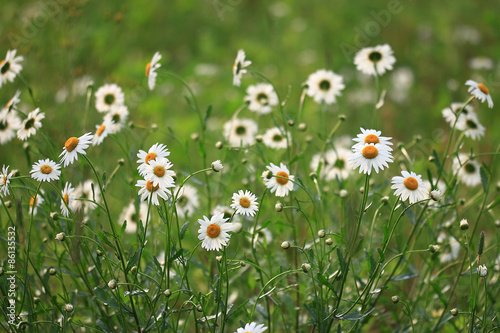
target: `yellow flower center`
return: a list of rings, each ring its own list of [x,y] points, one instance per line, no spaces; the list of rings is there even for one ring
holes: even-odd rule
[[[65,144],[66,151],[70,152],[74,150],[78,144],[79,143],[79,139],[76,137],[72,137],[68,139]]]
[[[97,130],[96,133],[97,136],[101,136],[104,131],[106,127],[103,123]]]
[[[65,200],[66,205],[70,204],[69,203],[69,198],[68,194],[64,194],[63,197],[64,202]]]
[[[407,189],[412,190],[416,190],[418,187],[418,181],[413,177],[408,177],[404,180],[404,184]]]
[[[373,134],[370,134],[366,136],[364,140],[364,143],[372,143],[374,144],[379,143],[379,139],[378,136],[377,136]]]
[[[145,163],[149,165],[149,161],[151,160],[155,160],[157,156],[157,154],[153,152],[149,153],[148,153],[145,158]]]
[[[1,176],[3,180],[3,185],[6,186],[7,184],[7,176],[3,175],[1,175]]]
[[[154,174],[159,177],[163,177],[165,174],[165,168],[161,166],[156,166],[154,169]]]
[[[214,223],[212,224],[210,224],[207,228],[207,235],[211,238],[215,238],[219,235],[221,230],[219,225]]]
[[[47,165],[42,165],[44,166],[41,166],[40,170],[43,174],[47,174],[51,173],[52,169],[51,167]]]
[[[146,184],[146,188],[149,192],[153,192],[158,190],[159,188],[159,184],[153,188],[153,182],[149,181],[148,180]]]
[[[489,90],[484,84],[480,83],[478,85],[479,90],[485,94],[487,95],[489,94]]]
[[[367,159],[372,159],[378,156],[378,149],[374,146],[367,146],[363,148],[362,153],[363,157],[364,157]]]
[[[150,72],[151,67],[151,63],[149,62],[146,66],[145,72],[145,76],[148,77]]]
[[[284,171],[280,171],[275,175],[277,176],[276,179],[277,182],[282,185],[286,185],[287,184],[289,180],[288,179],[289,175]],[[285,177],[283,178],[278,178],[280,177]]]
[[[245,197],[244,197],[240,199],[240,204],[243,208],[247,208],[250,207],[250,203],[251,204],[249,199]]]

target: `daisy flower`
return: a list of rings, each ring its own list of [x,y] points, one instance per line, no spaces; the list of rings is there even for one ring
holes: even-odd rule
[[[107,136],[112,133],[111,130],[113,123],[112,121],[108,120],[104,120],[101,125],[96,125],[96,131],[93,137],[92,144],[94,146],[100,145]]]
[[[359,173],[362,172],[369,175],[371,174],[372,168],[375,169],[376,173],[388,166],[388,162],[392,162],[392,155],[390,151],[389,152],[390,147],[386,145],[378,143],[366,143],[362,146],[357,146],[355,149],[354,147],[352,155],[348,159],[348,163],[353,166],[353,170],[360,166]]]
[[[214,207],[211,213],[212,216],[218,214],[218,213],[222,213],[224,216],[224,218],[231,219],[232,216],[232,222],[236,222],[240,221],[241,217],[242,216],[236,215],[234,215],[235,212],[236,211],[231,208],[228,206],[218,205]]]
[[[429,193],[425,187],[422,180],[421,176],[413,172],[402,171],[402,177],[398,176],[393,177],[391,182],[394,184],[390,188],[395,190],[394,195],[397,196],[401,196],[401,201],[406,201],[404,200],[409,199],[409,203],[412,204],[424,199],[428,197]]]
[[[473,140],[477,140],[481,139],[484,135],[485,131],[485,127],[481,124],[480,123],[478,118],[476,114],[470,114],[464,116],[463,122],[465,125],[464,133],[466,137],[472,138]]]
[[[144,171],[144,176],[145,180],[153,182],[153,186],[159,185],[163,188],[170,188],[175,186],[173,177],[171,177],[175,175],[175,171],[169,170],[173,165],[167,158],[157,158],[154,160],[150,160]]]
[[[233,223],[225,223],[229,220],[221,213],[212,216],[209,220],[206,216],[203,216],[203,219],[197,219],[200,224],[198,239],[202,241],[202,247],[209,251],[215,250],[219,251],[226,245],[230,238],[229,232],[233,232]]]
[[[17,104],[20,102],[20,98],[19,98],[21,91],[19,90],[17,90],[13,97],[7,102],[4,108],[7,112],[11,111],[12,109],[16,109]]]
[[[165,200],[169,200],[171,193],[168,188],[164,188],[159,185],[153,186],[153,181],[142,180],[138,180],[136,186],[140,188],[138,194],[141,198],[142,201],[147,201],[151,200],[151,203],[156,206],[160,205],[158,197],[160,197]]]
[[[366,144],[370,144],[370,143],[383,145],[388,146],[392,145],[391,137],[384,137],[380,136],[382,132],[372,129],[368,129],[360,128],[362,133],[357,135],[357,138],[351,139],[357,143],[351,148],[356,149],[362,147]],[[392,151],[392,147],[387,147],[387,151]]]
[[[263,326],[265,325],[263,324],[256,325],[258,324],[254,322],[250,323],[247,323],[244,327],[240,328],[239,327],[235,333],[262,333],[267,330],[267,327]]]
[[[383,75],[386,71],[392,70],[393,64],[397,61],[393,55],[393,49],[387,44],[371,47],[361,49],[355,56],[354,60],[357,70],[358,70],[365,74],[374,76],[378,74],[379,75]]]
[[[270,189],[271,193],[275,193],[275,195],[279,197],[283,197],[287,195],[289,191],[293,191],[293,182],[295,178],[294,176],[289,174],[290,172],[286,166],[281,162],[279,167],[272,163],[266,168],[271,172],[272,176],[270,178],[266,177],[263,173],[263,180],[265,185]]]
[[[272,110],[272,106],[278,105],[278,97],[272,85],[267,83],[260,83],[258,84],[249,86],[246,91],[247,95],[243,100],[249,103],[248,108],[252,111],[256,112],[260,114],[269,114]]]
[[[289,135],[287,136],[284,135],[285,133],[283,128],[280,128],[276,127],[274,128],[268,129],[265,133],[262,138],[265,145],[270,148],[277,149],[286,149],[287,147],[287,141],[290,140],[290,133],[286,133]]]
[[[111,108],[109,112],[104,116],[104,120],[112,124],[109,127],[110,133],[116,133],[120,131],[125,127],[126,123],[129,113],[128,108],[124,105],[118,105]]]
[[[471,105],[466,105],[462,111],[458,116],[458,120],[456,120],[457,115],[459,111],[462,107],[464,103],[451,103],[450,107],[448,107],[442,110],[442,114],[444,119],[451,127],[455,125],[458,130],[465,130],[466,128],[465,121],[465,117],[470,114],[477,115]]]
[[[115,84],[105,84],[98,89],[95,94],[95,106],[98,112],[105,112],[110,111],[114,107],[124,104],[124,96],[123,92],[121,88]]]
[[[478,99],[484,104],[485,100],[488,102],[488,106],[489,108],[493,108],[493,102],[491,97],[489,93],[489,89],[483,84],[482,83],[478,83],[472,80],[467,80],[465,84],[465,85],[469,86],[468,92],[475,96]]]
[[[239,50],[233,66],[233,85],[237,86],[239,87],[241,83],[241,78],[244,73],[247,73],[247,69],[243,69],[248,66],[253,62],[246,60],[245,59],[245,53],[243,50]]]
[[[146,152],[140,149],[137,155],[138,158],[137,163],[140,163],[138,170],[140,175],[144,176],[144,172],[146,168],[151,160],[156,160],[156,158],[165,158],[170,155],[170,153],[164,144],[156,143]]]
[[[0,196],[5,196],[10,194],[9,187],[10,181],[11,176],[12,178],[12,172],[8,172],[9,166],[7,166],[3,165],[2,171],[0,174]]]
[[[149,62],[146,66],[145,74],[148,79],[148,86],[150,90],[154,89],[156,83],[156,79],[157,75],[156,71],[160,66],[161,68],[161,64],[158,63],[162,57],[161,56],[159,52],[156,52],[153,57],[151,62]]]
[[[190,185],[184,184],[180,190],[176,187],[175,193],[178,193],[175,203],[176,205],[177,214],[182,217],[186,216],[188,218],[192,216],[197,208],[198,208],[200,203],[198,193],[196,188]]]
[[[461,246],[459,241],[457,241],[455,237],[451,236],[447,237],[445,233],[441,232],[438,236],[437,243],[443,245],[444,249],[440,257],[440,263],[445,264],[449,263],[457,259],[459,255]]]
[[[329,70],[321,69],[311,74],[308,78],[306,82],[307,88],[307,95],[313,98],[315,102],[319,103],[323,102],[327,104],[331,104],[336,103],[336,97],[342,95],[341,92],[345,87],[343,81],[343,77],[334,73],[334,72]]]
[[[83,210],[86,216],[90,211],[90,210],[94,210],[97,206],[96,202],[100,202],[100,192],[96,184],[94,184],[92,180],[88,180],[83,183],[81,183],[76,187],[73,193],[75,198],[80,200],[75,200],[73,204],[73,210],[78,211]]]
[[[310,166],[311,170],[315,173],[317,172],[320,161],[322,165],[320,172],[320,177],[328,181],[339,179],[340,180],[344,180],[348,178],[352,172],[352,169],[348,167],[348,160],[352,153],[350,150],[342,147],[340,147],[335,150],[331,149],[325,152],[323,159],[320,153],[314,155],[311,161]]]
[[[15,112],[9,112],[4,108],[0,113],[0,144],[4,144],[9,142],[16,136],[16,132],[21,125],[21,121]]]
[[[44,198],[43,197],[44,192],[41,188],[37,196],[33,196],[30,198],[29,207],[29,213],[30,217],[33,213],[33,217],[37,215],[37,208],[44,202]]]
[[[224,124],[224,137],[228,140],[230,145],[236,147],[244,147],[255,144],[255,136],[258,130],[257,124],[253,120],[247,119],[238,119],[236,118],[229,121]]]
[[[17,50],[8,50],[6,56],[4,60],[0,61],[0,88],[8,81],[13,82],[15,78],[20,72],[23,68],[20,62],[25,59],[21,56],[16,56]]]
[[[89,132],[85,134],[78,138],[76,137],[71,137],[66,141],[64,146],[63,151],[59,156],[60,158],[62,155],[61,162],[65,167],[71,164],[76,160],[78,160],[78,153],[85,155],[86,154],[85,149],[87,149],[91,143],[93,138],[93,134]]]
[[[32,178],[36,180],[41,182],[46,181],[58,180],[61,173],[60,169],[61,167],[60,165],[49,159],[40,160],[33,165],[30,173]]]
[[[139,213],[137,214],[135,201],[131,201],[129,205],[124,208],[119,218],[119,223],[127,222],[125,230],[126,233],[136,233],[137,229],[137,224],[141,221],[146,221],[147,218],[148,204],[144,201],[139,204]]]
[[[247,190],[244,193],[243,190],[239,190],[238,193],[233,193],[232,198],[233,202],[230,206],[235,209],[237,214],[249,216],[253,217],[258,210],[258,206],[257,197],[251,192]]]
[[[466,186],[473,187],[481,184],[480,165],[477,161],[473,159],[469,159],[469,157],[465,154],[459,154],[457,158],[456,156],[453,161],[453,166],[454,170],[458,170],[458,179],[466,185]]]
[[[434,191],[439,191],[441,194],[441,198],[446,192],[447,188],[445,182],[441,180],[436,184],[436,179],[433,179],[433,181],[434,187],[432,187],[431,183],[429,180],[425,180],[424,179],[423,184],[425,188],[429,193],[429,195],[425,197],[428,198],[432,198],[431,192]],[[427,204],[430,206],[437,206],[438,202],[432,200]]]
[[[42,127],[41,120],[45,118],[45,113],[40,113],[40,109],[36,108],[35,110],[29,113],[27,117],[22,123],[19,130],[17,131],[17,135],[18,139],[23,140],[27,140],[30,136],[35,135],[37,130]]]
[[[61,194],[62,194],[61,204],[60,208],[61,210],[61,214],[66,217],[69,217],[70,213],[70,209],[72,212],[74,208],[75,197],[75,193],[74,195],[75,190],[72,186],[72,184],[68,182],[66,182],[65,186]]]

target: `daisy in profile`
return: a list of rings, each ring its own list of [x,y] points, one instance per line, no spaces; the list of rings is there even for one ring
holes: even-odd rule
[[[61,173],[60,169],[61,167],[60,165],[49,159],[41,160],[34,163],[30,172],[32,178],[36,180],[41,182],[46,181],[58,180]]]
[[[73,210],[78,211],[83,210],[85,215],[89,214],[90,211],[98,207],[96,203],[100,201],[100,192],[96,184],[94,184],[92,180],[88,180],[83,183],[80,183],[75,189],[73,193],[75,198],[73,205]]]
[[[175,202],[176,209],[179,216],[188,218],[191,217],[199,206],[200,205],[198,192],[196,188],[188,184],[184,184],[180,190],[176,188],[175,192],[177,195]]]
[[[29,206],[29,213],[30,217],[33,213],[33,216],[36,216],[37,214],[38,207],[44,202],[44,198],[43,197],[44,192],[41,188],[39,192],[36,196],[32,196],[30,199]]]
[[[336,97],[342,95],[341,92],[345,87],[343,81],[343,77],[334,73],[334,72],[329,70],[321,69],[311,74],[308,78],[305,84],[307,85],[307,96],[313,97],[314,101],[318,103],[322,103],[331,104],[336,103]]]
[[[103,120],[103,121],[100,125],[96,125],[96,131],[93,137],[92,144],[94,146],[100,145],[107,136],[112,133],[111,130],[113,123],[112,121],[108,120]]]
[[[104,116],[104,120],[111,124],[109,128],[110,133],[116,133],[120,131],[125,127],[128,117],[129,113],[128,108],[124,105],[118,105],[111,108],[108,113]]]
[[[275,149],[286,149],[287,147],[287,141],[291,139],[290,137],[290,133],[286,136],[283,128],[274,127],[267,130],[263,136],[263,142],[267,147]]]
[[[137,229],[137,224],[141,221],[145,222],[147,219],[148,203],[142,201],[139,205],[139,213],[137,213],[135,201],[131,201],[123,210],[119,218],[119,223],[122,224],[125,220],[127,223],[125,230],[126,233],[136,233]]]
[[[5,144],[12,140],[16,135],[17,130],[21,127],[21,121],[15,112],[9,112],[4,108],[0,113],[0,144]]]
[[[412,204],[424,199],[430,194],[423,183],[421,176],[413,172],[402,171],[402,177],[398,176],[393,177],[391,182],[393,183],[391,189],[395,190],[394,195],[397,196],[401,196],[401,201],[406,201],[404,200],[409,199],[409,203]]]
[[[393,55],[393,49],[387,44],[371,47],[361,49],[355,56],[354,60],[357,70],[358,70],[365,74],[374,76],[377,75],[383,75],[387,71],[393,69],[393,64],[397,61]]]
[[[155,86],[156,82],[157,75],[156,70],[162,65],[158,63],[162,58],[159,52],[156,52],[153,57],[151,62],[149,62],[146,66],[145,74],[148,79],[148,86],[150,90],[153,90]]]
[[[0,63],[0,88],[8,81],[13,82],[16,76],[19,74],[23,67],[20,63],[25,59],[21,56],[16,56],[17,50],[8,50],[5,58]]]
[[[20,128],[17,132],[18,139],[23,140],[27,140],[30,136],[35,135],[37,130],[43,126],[41,122],[45,117],[45,113],[40,113],[40,109],[36,108],[34,111],[30,112],[25,120],[21,123]]]
[[[209,251],[215,250],[217,251],[221,250],[225,245],[226,247],[231,235],[228,233],[233,231],[233,223],[227,223],[228,219],[224,218],[223,214],[220,213],[213,216],[209,219],[205,216],[203,216],[203,219],[198,219],[199,224],[200,224],[198,239],[202,241],[202,247]]]
[[[237,54],[233,67],[233,85],[238,86],[238,88],[241,84],[241,78],[243,74],[247,73],[247,70],[243,68],[250,66],[252,62],[247,60],[245,60],[245,53],[244,51],[240,49]]]
[[[276,196],[281,197],[288,195],[289,191],[293,191],[293,182],[295,178],[284,164],[280,162],[280,166],[277,166],[270,162],[270,166],[265,167],[269,170],[270,174],[266,172],[263,173],[263,180],[266,187],[270,189],[271,193],[275,193]]]
[[[78,153],[85,155],[86,154],[85,149],[87,149],[91,143],[93,138],[93,133],[87,133],[79,137],[72,137],[67,140],[63,149],[63,152],[58,156],[61,157],[62,155],[61,162],[65,167],[71,164],[76,160],[78,160]]]
[[[253,120],[247,119],[238,119],[236,118],[229,121],[224,124],[224,135],[227,140],[231,146],[236,147],[244,147],[252,145],[255,143],[255,137],[257,133],[258,129],[257,124]]]
[[[355,149],[363,147],[366,144],[379,144],[383,145],[388,146],[392,145],[391,137],[382,137],[381,132],[373,129],[368,129],[360,128],[362,133],[358,134],[356,138],[352,139],[353,141],[358,142],[351,148]],[[392,147],[387,147],[387,151],[392,151]]]
[[[261,324],[257,325],[257,323],[253,322],[251,323],[247,323],[244,327],[240,328],[239,327],[235,333],[262,333],[266,331],[267,329],[268,328],[263,325],[265,324]]]
[[[465,117],[471,114],[476,115],[475,111],[471,105],[466,105],[459,115],[458,113],[464,104],[462,103],[451,103],[450,107],[443,109],[442,112],[443,117],[448,124],[452,127],[455,125],[456,128],[460,130],[465,130],[466,126],[465,125]],[[458,114],[458,120],[456,119]]]
[[[3,165],[2,171],[0,174],[0,197],[2,197],[10,194],[9,188],[10,180],[12,176],[12,172],[8,172],[9,166],[7,166]]]
[[[244,99],[244,101],[249,102],[248,106],[249,110],[256,112],[260,114],[267,114],[272,111],[272,107],[278,105],[279,100],[277,95],[272,85],[267,83],[260,83],[258,84],[249,86],[246,91],[247,95]]]
[[[124,96],[123,92],[121,88],[115,84],[105,84],[98,89],[95,94],[95,106],[98,112],[108,112],[114,107],[124,104]]]
[[[165,200],[169,200],[171,193],[168,188],[164,188],[159,185],[153,186],[153,181],[142,180],[138,180],[135,186],[140,188],[138,194],[141,198],[142,201],[147,201],[151,200],[152,205],[159,206],[160,204],[158,197],[159,197]]]
[[[349,164],[353,166],[353,169],[360,168],[359,173],[363,172],[364,173],[370,175],[373,167],[376,173],[388,166],[389,162],[393,163],[393,157],[390,151],[390,147],[386,145],[379,143],[366,143],[362,146],[357,146],[355,149],[353,146],[353,151],[352,155],[348,159]]]
[[[67,182],[66,182],[65,186],[61,194],[62,194],[61,205],[60,204],[61,214],[65,217],[69,217],[70,213],[70,209],[72,211],[74,210],[75,194],[74,196],[75,189],[73,188],[71,183]]]
[[[468,155],[464,154],[460,154],[454,158],[453,162],[453,166],[454,170],[458,170],[457,176],[459,180],[467,186],[472,187],[476,186],[481,184],[480,165],[479,162],[474,159],[471,159]]]
[[[258,210],[258,206],[257,197],[251,192],[247,190],[244,193],[243,190],[239,190],[238,193],[233,193],[232,198],[233,203],[231,204],[231,208],[235,209],[237,214],[249,216],[253,217]]]
[[[19,90],[17,90],[13,97],[7,102],[4,108],[7,112],[11,112],[9,111],[16,109],[17,105],[20,101],[19,95],[20,97],[21,91]]]
[[[464,117],[463,122],[465,126],[464,132],[465,136],[470,138],[474,140],[478,140],[482,138],[484,135],[485,131],[485,127],[480,123],[478,118],[476,114],[469,114],[465,116]]]
[[[429,195],[425,197],[427,198],[432,198],[431,193],[432,191],[437,190],[441,193],[442,197],[446,192],[447,188],[445,182],[441,180],[440,180],[436,184],[436,179],[433,179],[433,186],[429,180],[425,180],[424,179],[423,184],[425,188],[428,191]],[[428,204],[430,206],[437,206],[438,204],[439,203],[433,200],[430,200]]]
[[[161,158],[159,157],[154,160],[150,160],[144,171],[144,178],[148,181],[153,182],[153,186],[159,185],[163,188],[170,188],[175,186],[173,176],[175,175],[175,171],[169,170],[173,165],[167,158]]]
[[[482,83],[478,83],[472,80],[467,80],[465,84],[465,85],[469,86],[468,92],[483,103],[486,101],[488,102],[488,106],[489,108],[493,108],[493,102],[491,97],[489,93],[489,89]]]
[[[156,143],[146,152],[140,149],[137,155],[138,158],[137,163],[140,163],[138,170],[140,175],[144,176],[144,172],[146,168],[151,160],[156,160],[156,158],[165,158],[170,155],[170,153],[164,144]]]

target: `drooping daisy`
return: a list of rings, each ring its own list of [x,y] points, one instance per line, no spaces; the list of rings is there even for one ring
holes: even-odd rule
[[[464,133],[466,137],[472,138],[473,140],[477,140],[481,139],[484,135],[485,131],[485,127],[480,123],[478,118],[476,114],[469,114],[464,117],[463,121],[465,125]]]
[[[72,211],[74,210],[75,194],[74,195],[75,190],[72,186],[72,184],[68,182],[66,182],[65,186],[61,194],[62,194],[61,204],[60,207],[62,215],[66,217],[69,217],[70,213],[70,209]]]
[[[154,186],[160,185],[160,187],[165,188],[170,188],[175,186],[173,176],[175,175],[175,171],[169,170],[173,165],[167,158],[163,158],[157,157],[156,159],[150,160],[144,171],[144,178],[148,181],[152,181]]]
[[[199,198],[198,192],[196,188],[188,184],[184,184],[180,190],[176,189],[174,193],[178,193],[175,204],[176,206],[177,214],[182,217],[186,216],[188,218],[192,216],[197,208],[198,208],[200,203]]]
[[[151,200],[152,205],[159,206],[160,204],[158,197],[160,197],[165,200],[167,200],[170,198],[171,192],[168,188],[163,188],[159,185],[153,186],[153,181],[142,180],[138,180],[136,186],[140,188],[138,193],[142,201],[147,201]]]
[[[425,187],[422,180],[421,176],[413,172],[402,171],[402,177],[398,176],[393,177],[391,182],[394,184],[390,188],[395,190],[394,195],[397,196],[401,196],[401,201],[406,201],[404,200],[409,199],[409,203],[412,204],[424,199],[429,196],[429,192]]]
[[[21,121],[17,115],[17,112],[8,112],[8,110],[3,109],[0,113],[0,144],[4,144],[9,142],[16,136],[16,132],[19,128],[21,124]]]
[[[245,96],[244,100],[249,103],[248,108],[252,111],[256,112],[260,114],[267,114],[272,111],[272,107],[278,105],[279,100],[277,95],[272,85],[267,83],[261,83],[249,86],[246,91],[248,96]]]
[[[283,128],[274,127],[267,130],[263,136],[263,142],[267,147],[275,149],[286,149],[287,147],[287,141],[291,139],[290,137],[290,133],[288,132],[286,136]]]
[[[291,175],[288,169],[285,164],[281,163],[279,167],[270,162],[270,166],[265,167],[271,172],[271,177],[263,177],[264,184],[270,189],[271,193],[275,193],[276,196],[281,197],[288,195],[288,191],[293,191],[295,176]]]
[[[114,107],[124,104],[124,96],[123,92],[121,88],[115,84],[105,84],[98,89],[95,94],[95,106],[98,112],[108,112]]]
[[[233,223],[227,223],[228,219],[224,218],[223,214],[220,213],[213,216],[209,219],[205,216],[203,216],[203,219],[197,219],[200,224],[198,239],[202,241],[202,247],[209,251],[215,250],[220,251],[225,245],[226,247],[231,235],[228,233],[233,231]]]
[[[8,50],[5,58],[0,63],[0,88],[8,81],[13,82],[15,78],[20,72],[23,68],[20,62],[25,59],[21,56],[16,56],[17,50]]]
[[[92,144],[94,146],[100,145],[107,136],[112,133],[111,130],[113,123],[112,121],[104,119],[101,125],[96,125],[96,131],[93,137]]]
[[[117,133],[125,127],[126,123],[129,113],[128,108],[124,105],[118,105],[111,108],[109,112],[104,116],[104,121],[108,121],[110,124],[109,129],[110,133]]]
[[[11,176],[12,178],[12,172],[8,172],[9,166],[3,165],[2,171],[0,174],[0,196],[5,196],[10,194],[9,187],[10,181]]]
[[[258,130],[257,124],[253,120],[247,119],[238,119],[236,118],[229,121],[224,124],[224,137],[228,140],[230,145],[236,147],[244,147],[255,144],[255,136]]]
[[[240,328],[238,328],[236,333],[262,333],[266,331],[267,329],[268,328],[263,325],[265,324],[261,324],[257,325],[257,323],[253,322],[251,323],[247,323],[244,327]]]
[[[45,118],[45,113],[40,113],[40,109],[36,108],[35,110],[29,113],[27,117],[22,123],[17,133],[17,137],[21,140],[27,140],[30,136],[35,135],[37,130],[42,127],[41,120]]]
[[[150,90],[153,90],[155,86],[157,74],[156,71],[162,65],[158,63],[162,57],[159,52],[156,52],[153,57],[151,62],[146,65],[145,75],[148,77],[148,86]]]
[[[366,144],[372,143],[375,144],[379,144],[383,145],[388,146],[392,145],[391,137],[384,137],[380,136],[382,132],[372,129],[368,129],[360,128],[362,133],[357,135],[357,138],[351,139],[357,143],[351,148],[355,149],[363,147]],[[392,147],[387,147],[387,151],[392,151]]]
[[[386,145],[378,143],[365,143],[364,146],[358,147],[354,149],[352,154],[348,160],[349,164],[353,166],[353,170],[360,166],[359,173],[362,172],[369,175],[371,174],[372,168],[375,169],[376,173],[388,166],[388,162],[392,162],[392,155],[390,151],[389,152],[390,147]]]
[[[258,210],[258,206],[257,197],[251,192],[247,190],[244,193],[243,190],[239,190],[238,193],[233,193],[232,198],[233,202],[230,206],[235,209],[237,214],[249,216],[253,217]]]
[[[37,215],[37,208],[44,202],[44,198],[43,197],[44,192],[41,188],[37,196],[33,196],[30,198],[29,207],[29,212],[28,210],[30,217],[33,213],[33,217]]]
[[[244,73],[247,73],[247,69],[243,69],[248,66],[253,62],[246,60],[245,59],[245,53],[243,50],[239,50],[233,66],[233,85],[237,86],[239,87],[241,83],[241,78]]]
[[[468,92],[475,96],[478,99],[484,104],[485,100],[488,102],[488,106],[489,108],[493,108],[493,102],[491,97],[489,93],[489,89],[483,84],[482,83],[478,83],[472,80],[467,80],[465,84],[469,86]]]
[[[170,155],[170,153],[164,144],[156,143],[146,152],[140,149],[137,155],[138,158],[137,163],[140,163],[138,170],[140,175],[144,176],[144,171],[147,166],[151,160],[155,160],[157,158],[165,158]]]
[[[4,108],[7,112],[12,111],[10,110],[15,110],[17,105],[20,101],[20,98],[19,98],[21,91],[19,90],[17,90],[13,97],[7,102]]]
[[[434,190],[438,190],[441,194],[442,197],[445,194],[447,189],[446,185],[444,181],[440,180],[436,184],[436,179],[433,179],[433,185],[435,186],[432,186],[430,181],[429,180],[425,180],[424,179],[423,184],[425,188],[429,193],[429,195],[425,197],[428,198],[432,198],[431,192]],[[437,206],[438,204],[439,203],[433,200],[430,200],[428,203],[429,206]]]
[[[481,184],[480,165],[479,162],[474,159],[470,159],[470,157],[465,154],[459,154],[457,158],[456,156],[453,161],[453,166],[454,170],[458,170],[458,179],[467,186],[472,187],[476,186]]]
[[[378,74],[379,75],[383,75],[386,71],[392,70],[393,64],[397,61],[393,55],[393,49],[387,44],[371,47],[361,49],[355,56],[354,60],[357,70],[358,70],[365,74],[374,76]]]
[[[457,121],[456,118],[458,113],[462,107],[464,103],[451,103],[450,107],[448,107],[442,110],[442,114],[447,123],[451,126],[455,126],[458,130],[465,130],[466,126],[464,120],[467,115],[472,114],[476,115],[475,111],[471,105],[466,105],[459,115]],[[455,123],[456,120],[456,125]]]
[[[329,70],[321,69],[311,74],[308,78],[306,82],[307,88],[307,96],[313,97],[314,101],[318,103],[322,103],[331,104],[336,103],[336,97],[342,95],[341,91],[345,88],[343,81],[343,77]]]
[[[63,152],[58,156],[61,157],[62,155],[61,162],[65,167],[71,164],[76,160],[78,160],[78,153],[86,155],[85,149],[87,149],[91,143],[93,138],[93,134],[89,132],[79,137],[79,138],[75,137],[71,137],[65,142],[65,146],[63,148]]]
[[[96,203],[100,201],[100,191],[97,185],[91,180],[87,180],[83,183],[81,183],[75,188],[74,192],[75,200],[73,204],[73,210],[78,211],[83,210],[86,216],[90,211],[98,207]]]
[[[139,213],[137,213],[136,206],[135,202],[133,201],[124,208],[119,218],[119,224],[122,224],[125,220],[127,223],[125,230],[126,233],[136,233],[137,229],[137,225],[141,220],[144,224],[147,219],[148,204],[144,201],[139,204]]]
[[[32,178],[36,180],[41,182],[46,181],[58,180],[61,173],[60,169],[61,167],[60,165],[49,159],[41,160],[34,163],[30,172]]]

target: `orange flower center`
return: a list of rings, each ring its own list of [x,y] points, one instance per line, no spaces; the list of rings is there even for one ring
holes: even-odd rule
[[[247,208],[250,207],[250,203],[251,204],[249,199],[245,197],[244,197],[240,199],[240,204],[243,208]]]
[[[416,190],[418,187],[418,181],[413,177],[408,177],[404,180],[404,184],[407,189],[412,190]]]
[[[215,224],[210,224],[207,228],[207,235],[211,238],[215,238],[219,235],[221,230],[219,225],[214,223]]]
[[[72,137],[68,139],[65,144],[66,151],[70,152],[74,150],[78,144],[79,143],[79,139],[76,137]]]
[[[159,188],[159,184],[153,188],[153,182],[149,181],[147,181],[146,186],[146,187],[149,192],[153,192],[158,190]]]
[[[373,134],[370,134],[366,136],[364,140],[364,143],[372,143],[374,144],[379,143],[379,139],[378,136],[377,136]]]
[[[3,185],[6,186],[7,184],[7,176],[3,175],[1,176],[3,179]]]
[[[372,159],[378,156],[378,149],[374,146],[365,146],[362,151],[362,155],[367,159]]]
[[[288,179],[289,175],[284,171],[280,171],[275,175],[277,176],[276,179],[277,182],[282,185],[286,185],[287,184],[289,180]],[[283,178],[278,178],[280,177],[285,177]]]
[[[34,204],[35,206],[37,202],[37,198],[33,197],[31,197],[30,202],[30,207],[33,207]]]
[[[146,66],[145,72],[145,76],[148,77],[150,72],[151,67],[151,63],[149,62]]]
[[[52,169],[51,167],[47,165],[42,165],[44,166],[41,166],[40,170],[43,174],[47,174],[51,173]]]
[[[66,205],[70,204],[69,203],[69,198],[68,194],[64,194],[63,197],[64,202],[65,200]]]
[[[104,131],[106,127],[103,123],[97,130],[96,133],[97,136],[101,136]]]
[[[154,174],[159,177],[163,177],[165,174],[165,168],[161,166],[156,166],[154,169]]]
[[[489,90],[484,84],[480,83],[478,85],[479,90],[485,94],[487,95],[489,94]]]
[[[157,154],[153,152],[149,153],[148,153],[145,158],[145,163],[149,165],[149,161],[151,160],[155,160],[157,156]]]

